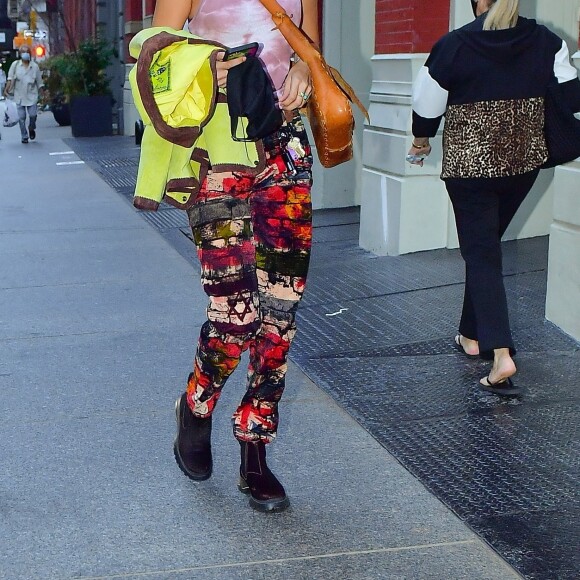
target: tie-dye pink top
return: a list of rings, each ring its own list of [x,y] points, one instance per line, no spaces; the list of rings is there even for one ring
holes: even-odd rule
[[[282,35],[278,30],[273,30],[274,26],[270,12],[261,4],[260,0],[201,0],[200,8],[195,16],[189,23],[189,31],[202,38],[219,42],[229,47],[233,47],[257,41],[261,47],[259,55],[276,89],[280,89],[288,73],[292,51]],[[301,0],[278,0],[280,4],[292,18],[296,24],[300,25],[302,14],[302,5]]]

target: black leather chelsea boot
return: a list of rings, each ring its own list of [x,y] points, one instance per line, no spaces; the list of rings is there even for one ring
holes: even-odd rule
[[[282,485],[268,467],[266,463],[266,445],[262,442],[248,442],[240,441],[241,452],[240,478],[238,487],[241,492],[249,495],[250,506],[259,511],[266,512],[283,511],[291,504]]]
[[[183,473],[193,480],[200,481],[208,479],[212,473],[211,433],[212,425],[212,417],[200,418],[193,415],[186,400],[186,392],[176,400],[177,435],[174,444],[174,453],[176,461]]]

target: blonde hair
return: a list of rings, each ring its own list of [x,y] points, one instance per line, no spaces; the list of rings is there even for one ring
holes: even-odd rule
[[[484,30],[499,30],[512,28],[516,26],[519,15],[519,0],[496,0],[488,12],[483,27]]]

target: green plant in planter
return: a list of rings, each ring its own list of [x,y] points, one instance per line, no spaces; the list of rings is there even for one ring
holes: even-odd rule
[[[62,126],[66,126],[70,125],[70,111],[68,97],[65,93],[65,80],[59,72],[60,61],[64,58],[64,55],[55,55],[40,64],[44,82],[45,91],[43,97],[43,103],[47,104],[52,112],[57,123]]]
[[[116,51],[108,42],[102,39],[84,39],[79,45],[76,51],[55,56],[50,59],[50,70],[56,72],[62,87],[62,90],[69,100],[76,96],[87,96],[110,95],[110,81],[106,74],[106,68],[111,64]]]
[[[73,136],[99,136],[112,134],[112,109],[113,101],[110,88],[110,80],[106,74],[106,68],[111,64],[116,53],[115,49],[105,40],[97,38],[91,38],[81,42],[75,51],[52,57],[49,64],[50,76],[54,76],[54,83],[59,85],[65,102],[70,104],[70,120]]]

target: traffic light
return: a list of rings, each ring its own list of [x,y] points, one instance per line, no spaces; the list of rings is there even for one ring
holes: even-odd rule
[[[34,49],[34,54],[37,59],[45,57],[46,53],[46,49],[44,45],[37,45]]]

